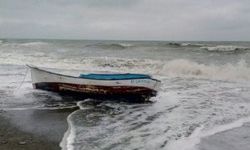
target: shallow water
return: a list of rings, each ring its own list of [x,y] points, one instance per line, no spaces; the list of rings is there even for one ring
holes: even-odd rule
[[[69,129],[62,142],[65,147],[70,149],[170,149],[185,144],[185,139],[192,137],[203,138],[204,132],[213,132],[215,127],[223,126],[250,115],[250,69],[249,65],[250,43],[246,42],[180,42],[176,43],[170,42],[140,42],[118,41],[84,41],[50,40],[1,40],[0,45],[0,81],[0,109],[10,110],[23,109],[59,109],[71,107],[80,107],[68,117]],[[135,104],[109,101],[101,102],[89,99],[75,99],[68,97],[62,97],[54,93],[32,89],[29,72],[24,64],[32,64],[47,68],[57,68],[56,72],[74,75],[78,75],[82,72],[124,72],[147,73],[162,81],[162,86],[157,96],[151,99],[154,103],[142,104]]]

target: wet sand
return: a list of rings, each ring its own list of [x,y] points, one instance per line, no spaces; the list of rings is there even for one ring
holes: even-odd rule
[[[202,139],[201,142],[198,147],[199,147],[199,150],[250,150],[250,123],[246,123],[241,127],[235,128],[233,129],[218,133],[208,137]]]
[[[52,150],[57,150],[61,149],[59,145],[68,127],[66,119],[67,117],[74,109],[61,109],[59,110],[22,110],[0,111],[0,149],[3,150],[45,150],[45,149]]]
[[[61,148],[59,145],[68,127],[66,119],[68,115],[76,109],[72,109],[46,110],[18,110],[0,111],[0,149],[3,150],[46,150],[44,149],[53,150],[60,150]],[[250,150],[250,123],[246,123],[241,127],[235,128],[222,132],[213,135],[202,139],[198,146],[198,150]]]

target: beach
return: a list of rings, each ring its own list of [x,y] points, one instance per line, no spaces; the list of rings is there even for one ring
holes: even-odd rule
[[[250,150],[250,18],[250,0],[210,0],[205,1],[189,0],[79,0],[72,1],[65,0],[0,0],[0,150]]]
[[[250,148],[250,123],[245,123],[243,126],[234,128],[229,130],[224,131],[210,136],[203,139],[201,141],[198,146],[198,149],[201,150],[249,150]]]
[[[64,110],[18,110],[0,111],[0,149],[3,150],[42,150],[46,149],[51,150],[60,150],[61,148],[59,145],[68,127],[66,119],[69,113],[73,111],[72,109]]]
[[[149,150],[153,149],[166,150],[177,150],[167,148],[176,141],[175,148],[185,150],[189,145],[190,150],[232,149],[240,145],[241,150],[248,149],[248,121],[243,121],[244,125],[230,126],[230,124],[250,116],[250,61],[250,42],[188,42],[142,41],[101,41],[75,40],[11,40],[5,39],[0,45],[1,54],[0,59],[0,111],[1,121],[0,126],[1,132],[0,149],[61,149],[60,144],[64,149],[73,150],[118,150],[122,149],[129,150]],[[148,74],[162,82],[156,97],[150,99],[151,103],[140,104],[109,100],[96,102],[99,99],[78,99],[68,96],[62,96],[57,93],[33,89],[31,80],[30,71],[24,64],[31,64],[52,72],[78,77],[81,73],[133,73]],[[222,128],[218,131],[213,129],[218,127]]]
[[[60,150],[61,148],[59,145],[68,127],[66,119],[69,114],[76,109],[67,109],[65,110],[26,110],[4,111],[0,111],[0,149],[7,150],[42,150],[46,149],[53,150]],[[194,148],[193,146],[193,150],[250,150],[250,123],[244,123],[243,126],[238,127],[223,131],[201,139],[200,143]],[[180,146],[179,149],[183,149]]]

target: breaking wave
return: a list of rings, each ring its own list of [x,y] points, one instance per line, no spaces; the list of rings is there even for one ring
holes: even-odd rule
[[[39,46],[48,45],[48,43],[44,42],[29,42],[27,43],[23,43],[19,45],[24,46],[29,46],[27,47],[35,46]]]
[[[216,65],[212,64],[206,65],[207,64],[202,64],[189,60],[184,60],[179,59],[177,60],[170,61],[163,65],[162,71],[160,71],[161,74],[165,74],[169,76],[181,76],[195,77],[211,79],[226,80],[250,80],[249,73],[250,73],[250,69],[244,59],[235,64],[230,64],[230,63],[222,65]]]
[[[198,82],[205,86],[198,86],[190,87],[191,83],[197,83],[197,81],[188,80],[188,82],[184,81],[184,84],[176,84],[172,85],[167,80],[163,80],[164,84],[156,99],[158,103],[150,104],[129,105],[125,103],[102,102],[89,99],[90,100],[81,101],[77,103],[80,109],[69,115],[67,119],[69,127],[60,145],[63,150],[98,149],[128,149],[143,149],[146,147],[150,149],[164,149],[175,150],[179,149],[186,150],[194,150],[194,147],[199,143],[201,138],[205,137],[227,130],[240,126],[244,123],[249,121],[249,119],[243,119],[233,122],[243,117],[249,116],[249,102],[235,103],[229,97],[238,96],[237,87],[230,88],[225,91],[229,83],[222,83],[206,81]],[[180,88],[186,87],[186,90],[176,89],[176,86]],[[218,93],[213,95],[211,91]],[[175,81],[183,83],[181,80]],[[218,98],[219,94],[222,97]],[[94,138],[96,142],[93,143]]]
[[[18,43],[12,42],[14,43],[10,42],[2,42],[3,47],[4,46],[11,47],[19,48],[20,47],[40,47],[49,45],[49,43],[43,42],[30,42],[22,43]],[[0,43],[1,45],[1,41]]]
[[[0,45],[3,45],[7,43],[7,40],[3,39],[0,39]]]
[[[246,47],[235,46],[231,45],[220,45],[216,46],[206,47],[201,47],[201,49],[204,49],[210,52],[235,52],[249,50],[250,48]]]
[[[124,49],[134,46],[132,44],[124,43],[108,43],[110,44],[104,43],[98,43],[96,44],[92,44],[85,46],[88,47],[96,48],[109,49]]]
[[[175,42],[171,42],[167,44],[167,46],[176,47],[201,47],[205,46],[205,44],[195,43],[185,43],[187,42],[181,43]]]
[[[21,54],[12,54],[4,53],[0,58],[0,64],[15,64],[20,65],[31,64],[43,67],[54,68],[59,68],[69,70],[81,70],[97,72],[103,71],[107,72],[124,72],[145,73],[155,75],[171,77],[189,77],[209,79],[222,80],[229,80],[240,81],[250,80],[250,68],[245,60],[241,60],[237,63],[230,63],[218,65],[219,64],[203,64],[192,60],[186,59],[162,60],[140,59],[129,59],[109,57],[82,57],[76,58],[58,59],[50,57],[44,54],[42,58],[40,53],[30,56],[28,55],[24,56]]]

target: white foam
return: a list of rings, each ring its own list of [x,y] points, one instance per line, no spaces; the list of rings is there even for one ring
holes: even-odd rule
[[[134,45],[127,43],[120,43],[118,44],[124,47],[132,47]]]
[[[69,126],[66,132],[65,132],[62,140],[59,144],[59,145],[61,148],[61,150],[67,150],[67,140],[70,134],[70,130],[71,130]]]
[[[181,46],[186,47],[187,46],[196,47],[200,47],[204,46],[204,44],[194,43],[181,43]]]
[[[33,57],[31,56],[36,57],[46,57],[47,55],[45,53],[41,52],[35,52],[37,53],[30,54],[26,54],[26,56],[30,56]]]
[[[76,111],[72,113],[67,117],[68,129],[65,133],[62,140],[59,145],[61,145],[59,146],[63,149],[61,150],[74,150],[74,146],[73,145],[75,137],[76,132],[72,122],[71,119],[71,117],[78,111]]]
[[[75,139],[75,135],[76,133],[72,120],[71,122],[71,117],[76,113],[78,112],[76,111],[74,111],[74,112],[70,114],[67,118],[68,128],[63,137],[62,141],[60,142],[60,146],[62,149],[63,150],[74,150],[74,146],[73,145]],[[85,101],[80,101],[78,102],[77,103],[77,107],[79,107],[81,109],[85,109],[87,108],[83,108],[81,104],[81,103]]]
[[[247,50],[250,48],[245,47],[230,45],[219,45],[217,46],[205,47],[201,47],[201,49],[204,49],[208,51],[215,52],[234,52],[238,50]]]
[[[45,107],[42,105],[43,106],[39,106],[25,107],[12,107],[14,108],[10,107],[6,107],[2,108],[0,107],[1,110],[6,111],[11,111],[16,110],[14,111],[19,110],[58,110],[75,108],[78,106],[63,106],[57,107],[59,106],[53,107]]]
[[[192,77],[203,78],[212,79],[236,81],[245,80],[250,80],[250,69],[247,65],[245,61],[246,60],[240,60],[238,63],[234,64],[216,65],[211,64],[211,65],[200,64],[196,62],[184,59],[178,59],[176,60],[170,61],[164,65],[160,74],[172,76],[177,77],[175,76],[184,77]]]
[[[89,100],[87,98],[86,100],[77,102],[77,106],[82,110],[85,109],[89,109],[84,107],[83,108],[82,103]]]
[[[205,81],[206,83],[194,89],[187,90],[186,92],[181,89],[177,89],[169,84],[167,84],[172,82],[164,81],[164,85],[156,98],[158,103],[148,104],[149,107],[143,107],[142,111],[138,111],[132,109],[127,112],[132,112],[135,114],[122,114],[126,117],[113,124],[108,124],[110,129],[119,124],[122,126],[117,130],[111,133],[112,137],[116,137],[115,140],[110,140],[111,138],[107,137],[106,142],[102,144],[102,148],[108,147],[115,143],[119,143],[120,140],[133,135],[131,142],[124,147],[123,142],[118,148],[134,149],[140,147],[146,147],[150,149],[155,149],[182,150],[183,146],[186,150],[194,150],[195,145],[199,144],[201,138],[242,125],[240,121],[232,124],[227,125],[217,126],[209,130],[208,126],[212,127],[216,124],[241,117],[239,115],[249,115],[248,108],[248,104],[245,105],[246,109],[241,108],[241,104],[231,102],[227,103],[222,100],[213,100],[222,92],[218,89],[215,89],[215,84],[213,82]],[[84,145],[83,141],[85,141],[83,130],[84,127],[78,125],[72,120],[76,118],[68,117],[70,127],[62,142],[61,147],[68,148],[69,150],[78,148]],[[154,116],[159,112],[163,112],[151,122],[135,130],[128,131],[133,122],[136,123],[146,121],[145,119],[149,116]],[[193,129],[189,129],[195,127],[199,124],[205,124],[206,128],[202,126],[197,128],[188,138],[183,138],[193,131]],[[208,94],[206,90],[210,91],[215,90],[215,95],[206,100]],[[149,136],[145,137],[140,137],[146,129]],[[161,146],[166,141],[171,143],[163,148]],[[204,94],[204,97],[195,97],[196,93]],[[109,131],[103,128],[99,129],[104,133],[109,133]],[[141,116],[133,120],[132,118],[136,116],[141,113]],[[83,102],[78,102],[78,106],[84,109],[81,104]],[[125,122],[132,119],[132,123],[127,123]],[[180,139],[174,142],[170,142],[176,139]],[[223,85],[223,89],[228,86]],[[213,115],[214,111],[217,115]],[[90,136],[98,136],[98,134]],[[113,116],[114,120],[117,117]],[[126,107],[127,110],[131,109]],[[242,122],[247,122],[247,118],[245,121]],[[232,85],[236,85],[233,82]],[[90,128],[89,130],[94,130]],[[225,93],[226,99],[227,97]]]
[[[136,59],[130,59],[110,57],[80,57],[64,59],[60,59],[50,56],[48,56],[43,53],[38,53],[30,56],[17,53],[10,53],[2,53],[0,59],[0,64],[16,64],[20,65],[31,64],[36,65],[41,67],[54,68],[74,70],[85,70],[89,71],[98,72],[106,71],[111,72],[127,72],[142,73],[162,76],[173,77],[187,77],[209,79],[221,80],[238,81],[246,81],[250,80],[250,68],[247,64],[245,60],[241,60],[237,63],[231,64],[232,63],[224,64],[206,64],[198,63],[194,61],[186,59],[176,59],[168,61],[166,60]]]
[[[69,144],[72,143],[73,143],[74,137],[75,139],[72,129],[72,124],[69,120],[68,118],[72,115],[70,115],[67,117],[68,127],[68,128],[64,135],[62,140],[59,145],[62,149],[63,150],[73,150],[73,147]]]
[[[34,42],[20,43],[5,43],[1,42],[3,43],[0,42],[1,45],[2,43],[2,46],[10,48],[20,48],[24,47],[31,48],[39,48],[43,46],[48,46],[49,44],[50,43],[42,42]]]
[[[221,132],[229,130],[235,128],[240,127],[245,123],[250,122],[250,117],[246,117],[248,118],[243,118],[231,123],[223,125],[217,126],[209,130],[205,130],[204,126],[202,126],[196,129],[189,137],[180,139],[176,141],[173,141],[168,144],[166,149],[171,150],[196,150],[197,148],[197,146],[200,142],[202,138],[210,136]]]
[[[26,43],[18,44],[21,46],[25,46],[29,47],[36,46],[41,46],[48,45],[48,43],[44,42],[30,42]]]

